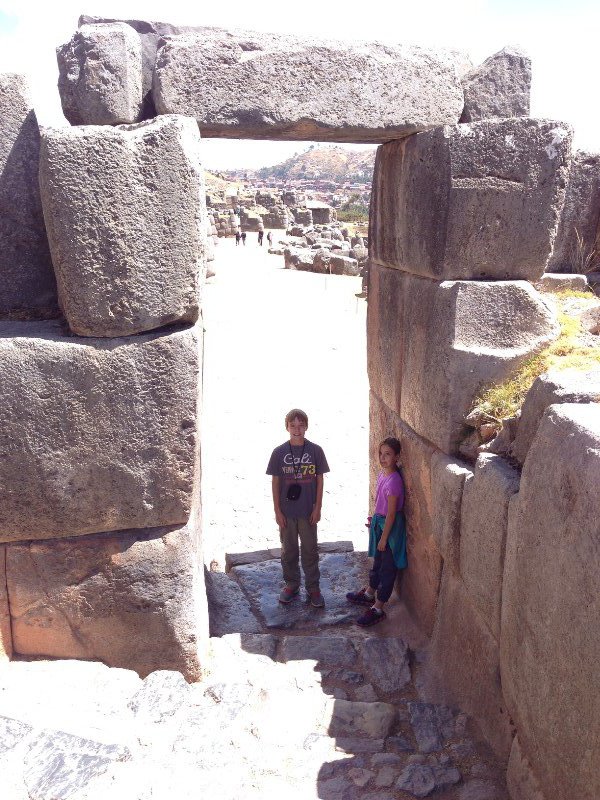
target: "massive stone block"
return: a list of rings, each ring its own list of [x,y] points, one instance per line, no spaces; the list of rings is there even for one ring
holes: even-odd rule
[[[68,336],[57,322],[21,323],[0,323],[0,484],[0,541],[61,537],[114,530],[184,524],[190,515],[193,487],[198,478],[198,448],[197,421],[199,410],[200,331],[196,328],[178,329],[119,340],[83,340]]]
[[[472,600],[461,579],[445,565],[443,574],[435,624],[430,644],[427,663],[423,676],[423,694],[428,701],[457,706],[472,715],[478,720],[484,734],[496,753],[503,761],[507,761],[510,752],[512,732],[510,719],[502,693],[499,664],[499,646],[473,605]]]
[[[512,448],[512,454],[523,464],[545,411],[551,405],[559,403],[581,403],[600,402],[600,370],[586,373],[576,369],[554,370],[544,374],[537,378],[526,395],[518,425],[517,432]]]
[[[600,472],[600,413],[598,404],[566,404],[550,406],[542,419],[523,468],[520,491],[510,503],[502,607],[501,656],[502,687],[518,731],[522,751],[531,764],[544,796],[553,800],[595,800],[600,794],[600,675],[598,668],[600,656],[598,576],[600,572],[600,495],[598,491]]]
[[[154,102],[159,113],[177,113],[196,117],[203,136],[240,138],[362,142],[382,142],[434,126],[458,122],[463,106],[463,94],[456,68],[456,53],[410,46],[373,43],[343,43],[296,36],[200,28],[197,33],[170,37],[158,52],[154,78]]]
[[[13,650],[12,647],[12,636],[10,620],[8,597],[6,574],[6,545],[0,545],[0,662],[11,658]]]
[[[93,25],[83,25],[66,44],[57,49],[59,72],[58,86],[64,115],[72,124],[108,125],[137,122],[140,118],[142,107],[142,49],[139,37],[129,25],[121,23]]]
[[[204,267],[206,232],[205,193],[198,132],[192,120],[170,116],[137,125],[115,128],[94,126],[45,130],[41,152],[40,179],[45,217],[58,284],[61,305],[72,330],[79,335],[117,337],[155,328],[180,320],[196,321],[199,311],[199,285]]]
[[[1,121],[0,152],[0,317],[37,318],[58,315],[56,285],[41,208],[38,179],[40,140],[39,129],[33,108],[27,77],[17,74],[0,74],[0,117]]]
[[[109,666],[136,669],[142,677],[157,669],[179,670],[189,681],[200,678],[202,656],[208,642],[208,625],[202,559],[199,550],[199,521],[194,514],[187,526],[123,531],[82,537],[7,545],[7,577],[15,651],[20,655],[101,660]]]
[[[463,496],[460,541],[460,572],[465,586],[475,607],[495,638],[499,641],[500,631],[501,601],[505,548],[508,520],[508,506],[510,499],[519,489],[519,473],[501,457],[491,454],[481,454],[476,462],[473,479],[466,483]]]
[[[541,792],[536,778],[527,759],[523,755],[518,735],[516,735],[513,740],[507,769],[506,780],[511,800],[545,800]]]
[[[152,95],[152,86],[155,63],[158,49],[163,43],[163,37],[172,36],[194,31],[194,27],[184,26],[174,26],[168,23],[138,20],[118,20],[114,18],[106,18],[87,15],[80,15],[78,22],[79,27],[90,25],[109,24],[119,22],[125,23],[137,33],[141,44],[142,54],[142,83],[143,103],[142,118],[147,119],[157,116]]]
[[[399,342],[402,380],[400,413],[403,419],[419,434],[448,454],[455,452],[464,433],[464,419],[477,393],[484,385],[503,381],[528,357],[556,337],[558,328],[555,317],[530,284],[519,281],[486,282],[462,281],[438,283],[413,276],[404,275],[403,341]]]
[[[429,443],[420,437],[371,391],[370,400],[371,509],[374,503],[374,490],[376,477],[379,470],[378,457],[378,445],[385,437],[396,436],[402,443],[402,472],[406,490],[406,501],[405,508],[407,527],[408,569],[402,573],[400,585],[402,598],[420,627],[430,636],[433,627],[442,569],[442,559],[432,533],[432,500],[430,464],[434,449]]]
[[[530,108],[531,74],[531,59],[522,51],[516,48],[506,47],[486,60],[480,65],[462,77],[465,97],[465,105],[461,121],[466,123],[484,119],[528,116]]]
[[[563,201],[569,163],[572,134],[567,125],[559,122],[521,118],[448,126],[384,145],[378,152],[374,174],[369,241],[371,258],[378,263],[439,280],[485,278],[535,280],[541,276],[551,250]]]
[[[464,493],[464,488],[473,478],[473,472],[462,462],[449,457],[440,452],[436,452],[431,456],[432,523],[432,533],[438,549],[444,560],[445,568],[451,570],[453,574],[458,574],[460,559],[460,537],[462,505]]]
[[[582,272],[597,268],[600,264],[600,255],[597,238],[599,233],[600,211],[600,154],[577,150],[573,157],[569,174],[565,199],[552,252],[547,264],[546,272]]]
[[[404,275],[399,271],[372,265],[369,271],[369,278],[367,316],[367,365],[370,389],[381,398],[388,407],[400,414],[401,406],[402,366],[405,341],[409,332],[405,331],[403,316],[404,302]]]

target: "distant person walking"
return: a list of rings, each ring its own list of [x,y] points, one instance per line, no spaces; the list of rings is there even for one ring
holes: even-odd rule
[[[237,229],[235,234],[236,246],[238,246],[240,242],[241,237],[241,233],[239,229]]]
[[[241,239],[244,246],[245,246],[246,242],[246,239],[247,235],[246,231],[242,231],[241,235]]]
[[[270,230],[267,234],[267,238],[268,246],[271,247],[272,247],[273,241],[273,237],[271,232]]]
[[[259,229],[258,234],[258,243],[261,247],[263,244],[263,242],[264,230]]]

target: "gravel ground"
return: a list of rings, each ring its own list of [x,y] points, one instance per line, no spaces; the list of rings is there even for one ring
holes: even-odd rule
[[[354,296],[361,288],[361,278],[320,275],[283,269],[283,257],[270,255],[257,245],[256,234],[249,233],[246,248],[229,239],[220,239],[213,268],[216,274],[205,286],[203,303],[205,332],[203,417],[202,430],[204,562],[222,570],[225,552],[263,549],[279,544],[271,500],[270,480],[264,473],[272,449],[287,439],[283,417],[292,406],[304,409],[309,415],[308,438],[323,446],[332,472],[326,477],[322,519],[319,528],[320,541],[353,540],[356,549],[366,550],[365,519],[368,501],[368,383],[366,369],[366,302]]]

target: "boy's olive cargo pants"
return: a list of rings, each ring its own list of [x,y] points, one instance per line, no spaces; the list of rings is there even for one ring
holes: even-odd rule
[[[287,518],[287,525],[284,529],[280,529],[280,539],[282,547],[281,560],[285,584],[294,591],[299,589],[301,581],[299,559],[301,560],[307,593],[318,589],[320,580],[319,559],[317,541],[317,525],[311,525],[307,518]]]

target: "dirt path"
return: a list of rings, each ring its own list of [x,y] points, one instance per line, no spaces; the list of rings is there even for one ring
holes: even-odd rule
[[[368,499],[368,384],[366,372],[366,302],[355,297],[360,290],[360,279],[343,276],[326,276],[283,269],[283,257],[270,255],[257,245],[256,234],[249,234],[245,248],[228,239],[219,239],[214,277],[208,281],[203,298],[205,335],[203,422],[202,426],[204,558],[207,564],[216,560],[222,569],[224,552],[265,549],[279,544],[273,515],[269,480],[264,473],[272,448],[286,440],[283,417],[291,407],[301,407],[310,415],[308,437],[323,446],[332,471],[326,479],[323,516],[319,529],[319,540],[353,540],[357,549],[365,549],[364,521]]]

